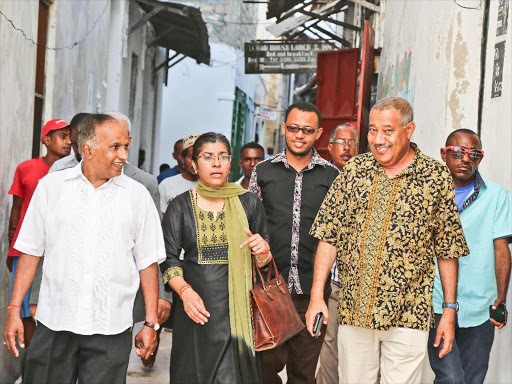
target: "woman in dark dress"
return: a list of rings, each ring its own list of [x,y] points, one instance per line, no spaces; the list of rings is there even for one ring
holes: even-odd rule
[[[223,135],[206,132],[195,141],[193,152],[194,165],[199,178],[197,187],[180,195],[170,202],[162,222],[167,258],[161,266],[166,289],[171,288],[179,294],[174,321],[170,373],[172,384],[241,384],[262,383],[259,362],[253,347],[249,292],[252,287],[252,267],[251,252],[261,268],[268,264],[272,256],[267,242],[266,219],[263,205],[257,197],[234,183],[227,183],[230,167],[231,156],[229,143]],[[182,248],[185,256],[180,258]]]

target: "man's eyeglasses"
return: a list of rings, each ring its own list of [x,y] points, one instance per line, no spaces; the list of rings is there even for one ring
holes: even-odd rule
[[[336,143],[341,145],[344,146],[345,146],[347,143],[349,147],[353,147],[357,145],[357,142],[354,140],[336,139],[338,140],[334,140],[330,143],[332,144]]]
[[[472,149],[467,149],[462,147],[454,146],[448,146],[444,149],[448,151],[451,151],[453,157],[459,159],[463,158],[467,152],[467,155],[468,153],[470,159],[476,161],[482,159],[484,155],[484,151],[479,149],[471,148]]]
[[[231,162],[232,158],[232,156],[230,155],[220,155],[218,156],[207,153],[198,156],[198,158],[203,158],[203,160],[209,163],[212,163],[217,160],[222,163],[224,163]]]
[[[291,126],[285,125],[287,130],[292,133],[298,133],[299,130],[303,132],[306,135],[310,135],[314,134],[317,130],[318,129],[305,127]]]

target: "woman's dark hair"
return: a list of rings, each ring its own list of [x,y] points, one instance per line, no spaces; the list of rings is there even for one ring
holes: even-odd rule
[[[212,143],[220,142],[226,146],[228,154],[231,155],[231,147],[229,142],[227,138],[222,134],[214,132],[208,132],[199,136],[196,140],[193,146],[193,153],[192,157],[195,162],[197,162],[198,156],[202,149],[205,144]]]

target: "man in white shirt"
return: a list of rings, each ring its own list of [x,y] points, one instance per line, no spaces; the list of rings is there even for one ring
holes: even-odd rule
[[[88,117],[89,121],[77,136],[83,160],[76,167],[49,174],[39,182],[14,247],[22,253],[14,282],[12,298],[7,310],[7,318],[3,342],[13,355],[20,356],[15,341],[17,335],[20,347],[24,347],[23,330],[18,308],[35,274],[40,258],[44,254],[43,278],[36,316],[38,323],[27,357],[23,383],[79,382],[84,383],[125,383],[131,345],[132,309],[137,288],[141,285],[146,306],[146,324],[134,339],[138,355],[147,359],[156,348],[158,285],[157,263],[166,259],[159,216],[148,192],[142,185],[123,174],[122,170],[128,156],[129,132],[110,116],[97,114]]]
[[[184,162],[183,172],[181,174],[164,179],[159,185],[160,197],[160,204],[162,215],[164,214],[170,201],[182,193],[194,188],[197,184],[197,175],[193,167],[192,152],[193,154],[193,146],[199,135],[193,134],[184,138],[182,155]]]
[[[73,117],[70,123],[70,131],[72,151],[69,155],[55,162],[53,166],[50,168],[50,172],[62,170],[76,166],[81,160],[81,156],[78,151],[77,138],[77,133],[81,128],[82,125],[87,123],[87,117],[91,115],[87,113],[79,113]],[[152,175],[141,170],[128,162],[124,162],[123,173],[130,178],[144,185],[150,194],[158,210],[160,202],[160,198],[157,179]],[[171,310],[172,294],[165,291],[159,270],[159,289],[158,312],[158,323],[162,325],[168,318]],[[33,317],[35,317],[35,311],[39,298],[39,294],[42,278],[42,273],[43,261],[39,266],[33,282],[30,300],[31,307],[30,310]],[[145,317],[144,299],[140,288],[136,296],[133,308],[133,319],[135,323],[144,321]],[[103,113],[110,116],[119,122],[123,128],[128,129],[131,135],[131,123],[130,119],[119,111],[108,111]],[[158,350],[158,346],[153,356],[148,360],[142,359],[143,365],[149,369],[153,366]],[[161,328],[158,332],[158,337],[161,330]]]

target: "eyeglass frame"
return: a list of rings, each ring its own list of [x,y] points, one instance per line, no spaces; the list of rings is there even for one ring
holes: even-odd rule
[[[480,149],[474,148],[466,148],[459,146],[448,146],[444,148],[447,151],[451,151],[452,156],[457,159],[462,159],[467,153],[471,160],[476,161],[483,159],[484,155],[484,151]],[[455,154],[454,150],[455,148],[459,148],[464,150],[461,157],[457,157]],[[471,157],[471,152],[475,152],[480,153],[481,157],[479,159],[475,159]],[[461,153],[457,153],[458,156]]]
[[[314,134],[318,131],[319,128],[300,127],[296,126],[290,126],[283,123],[286,128],[287,131],[294,134],[298,133],[300,130],[304,135],[309,136],[310,136]],[[295,132],[293,131],[294,129],[295,131]]]
[[[216,160],[220,162],[221,163],[231,163],[232,159],[232,155],[223,155],[225,154],[218,155],[207,153],[208,156],[211,156],[212,160],[208,160],[205,158],[205,154],[198,155],[197,158],[202,158],[208,163],[212,163],[216,161]],[[224,157],[228,159],[228,161],[221,160],[221,157]]]
[[[334,144],[335,143],[343,145],[346,143],[351,147],[357,146],[359,143],[355,140],[351,139],[349,140],[341,139],[338,139],[331,141],[330,144]],[[353,145],[349,144],[352,142],[353,142]]]

